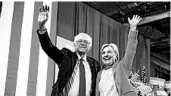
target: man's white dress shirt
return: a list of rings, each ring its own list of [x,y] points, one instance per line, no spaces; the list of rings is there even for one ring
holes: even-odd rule
[[[75,76],[73,78],[73,82],[69,91],[68,96],[78,96],[79,94],[79,79],[80,81],[79,74],[80,70],[79,69],[79,61],[81,58],[77,53],[78,58],[77,63],[75,66],[74,71],[75,69]],[[83,60],[83,64],[85,68],[85,74],[86,78],[85,76],[86,80],[86,87],[85,85],[86,89],[86,96],[90,96],[91,87],[91,83],[92,79],[91,80],[92,76],[90,66],[88,62],[87,61],[86,56],[84,56]]]

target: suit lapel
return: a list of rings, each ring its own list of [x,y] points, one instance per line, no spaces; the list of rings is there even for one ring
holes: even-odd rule
[[[91,58],[87,56],[87,61],[89,64],[89,65],[92,73],[94,70],[94,63],[93,65],[94,62],[90,59]]]
[[[95,73],[96,70],[94,66],[94,62],[93,61],[91,58],[87,56],[87,61],[89,64],[91,71],[92,77],[91,80],[92,80],[91,84],[92,82],[91,87],[91,91],[96,90],[94,89],[95,87],[96,82],[95,84],[96,76],[96,71]]]
[[[75,51],[72,57],[72,68],[73,70],[75,66],[77,61],[78,57],[76,54],[76,53]]]

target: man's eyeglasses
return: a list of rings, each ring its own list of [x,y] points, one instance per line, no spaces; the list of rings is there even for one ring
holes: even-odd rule
[[[90,44],[90,42],[86,40],[80,39],[76,41],[76,43],[81,44],[82,43],[86,44]]]

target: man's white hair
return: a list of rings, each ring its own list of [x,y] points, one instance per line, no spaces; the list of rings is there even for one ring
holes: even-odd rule
[[[92,39],[88,34],[84,33],[80,33],[74,37],[74,43],[76,43],[76,41],[81,39],[86,40],[89,42],[90,42],[90,48],[92,45]]]

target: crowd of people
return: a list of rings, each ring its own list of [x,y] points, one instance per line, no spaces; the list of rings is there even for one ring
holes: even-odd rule
[[[170,96],[170,89],[169,85],[170,87],[169,83],[167,87],[167,84],[164,79],[154,77],[150,77],[150,81],[148,82],[144,79],[139,78],[143,76],[140,76],[140,72],[139,71],[137,72],[131,72],[131,75],[129,77],[130,82],[134,88],[138,96]]]

